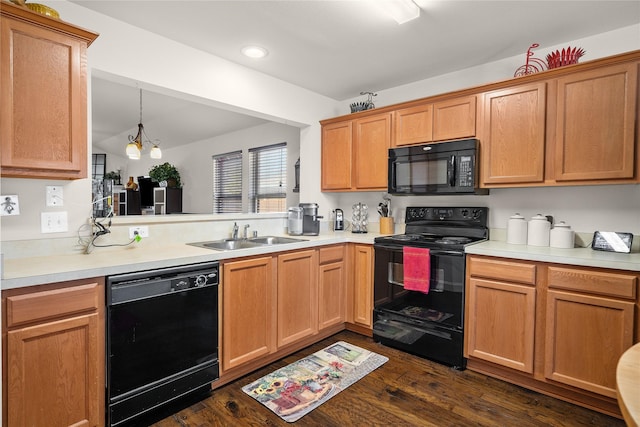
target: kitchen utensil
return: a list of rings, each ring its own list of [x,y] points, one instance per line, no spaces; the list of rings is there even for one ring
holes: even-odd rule
[[[533,216],[528,223],[527,244],[533,246],[549,246],[550,230],[551,224],[545,216],[541,214],[536,214],[538,215]]]
[[[509,218],[507,226],[507,243],[512,244],[520,244],[522,245],[527,244],[528,224],[524,217],[518,213],[517,213]]]
[[[550,232],[550,241],[549,246],[556,248],[574,248],[574,232],[569,225],[563,221],[559,221],[553,228]]]

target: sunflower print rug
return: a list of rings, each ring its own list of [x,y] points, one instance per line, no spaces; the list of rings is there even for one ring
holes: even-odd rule
[[[244,392],[268,408],[287,422],[294,422],[388,361],[387,357],[378,354],[341,341],[333,344],[321,350],[265,376],[241,388]]]

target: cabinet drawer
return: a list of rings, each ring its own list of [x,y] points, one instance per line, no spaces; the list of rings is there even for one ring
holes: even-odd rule
[[[97,310],[99,306],[98,283],[91,283],[67,288],[50,290],[21,295],[7,297],[7,324],[8,328],[31,322],[44,320],[89,311]]]
[[[623,274],[604,272],[598,272],[586,270],[569,268],[548,267],[548,283],[550,288],[555,288],[578,291],[630,299],[635,299],[636,293],[637,276],[629,274]]]
[[[523,283],[528,284],[535,285],[536,281],[536,266],[532,264],[519,263],[499,260],[470,257],[468,262],[471,276],[483,277],[506,281]]]
[[[343,260],[344,256],[344,248],[343,244],[338,246],[335,246],[320,248],[319,253],[319,262],[321,265],[339,261]]]

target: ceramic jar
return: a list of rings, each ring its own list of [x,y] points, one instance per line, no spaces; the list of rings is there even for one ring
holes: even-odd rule
[[[574,232],[569,225],[563,221],[559,221],[550,232],[550,241],[549,246],[556,248],[574,248]]]
[[[536,214],[538,215],[533,216],[528,223],[528,227],[527,244],[533,246],[549,246],[551,224],[545,216],[541,214]]]
[[[527,244],[527,234],[528,226],[527,222],[524,217],[518,213],[516,213],[509,218],[507,226],[507,243],[512,244],[520,244],[522,245]]]

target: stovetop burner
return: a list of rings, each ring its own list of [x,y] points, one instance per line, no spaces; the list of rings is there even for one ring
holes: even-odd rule
[[[488,236],[487,221],[488,208],[466,208],[462,207],[442,208],[414,207],[407,207],[405,222],[405,234],[377,237],[374,242],[380,243],[429,247],[446,247],[450,249],[461,249],[466,245],[485,240]]]

